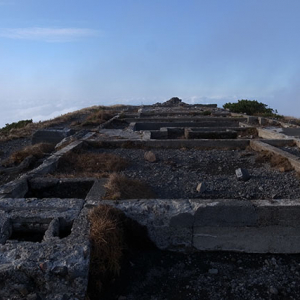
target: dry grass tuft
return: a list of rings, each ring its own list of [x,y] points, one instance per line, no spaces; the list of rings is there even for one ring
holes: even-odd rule
[[[147,184],[138,180],[134,179],[127,178],[126,176],[116,173],[112,173],[109,177],[107,184],[105,186],[106,190],[106,194],[104,199],[116,200],[123,199],[145,199],[154,198],[155,196],[154,192],[150,188]]]
[[[89,125],[95,126],[99,125],[107,121],[113,117],[116,113],[114,111],[101,109],[90,114],[87,118],[81,125],[84,126],[91,126]]]
[[[21,163],[24,159],[32,155],[35,159],[39,159],[43,157],[47,154],[50,154],[54,149],[54,145],[46,143],[40,143],[38,144],[28,146],[21,150],[15,152],[11,154],[11,155],[8,159],[4,164],[5,165],[13,165],[11,164],[17,165]]]
[[[147,227],[141,225],[135,221],[125,216],[123,212],[109,205],[100,205],[89,212],[90,227],[91,255],[90,263],[88,295],[91,299],[104,299],[102,292],[105,292],[105,287],[111,283],[120,273],[122,265],[126,259],[127,255],[132,251],[139,250],[152,249],[156,247],[148,237]]]
[[[78,173],[102,173],[118,172],[123,170],[127,167],[128,163],[125,159],[119,156],[113,154],[105,153],[89,153],[81,152],[77,153],[71,152],[61,158],[58,165],[57,172],[60,173],[67,173],[71,174]]]
[[[263,151],[259,153],[255,160],[258,163],[265,163],[269,162],[271,167],[275,168],[282,172],[285,172],[294,170],[294,169],[288,160],[288,159],[283,157],[279,155],[276,155],[266,151]]]
[[[92,210],[89,215],[90,225],[91,254],[90,267],[90,283],[91,287],[94,292],[100,293],[104,283],[107,279],[107,277],[114,275],[118,275],[120,271],[120,261],[122,256],[122,252],[125,246],[123,225],[121,227],[124,214],[120,211],[108,205],[100,205]]]
[[[0,131],[0,141],[6,141],[19,138],[30,137],[37,130],[49,127],[57,126],[62,125],[65,123],[72,123],[78,125],[78,120],[82,116],[94,113],[95,111],[99,111],[99,109],[105,108],[101,106],[93,106],[79,110],[62,115],[53,119],[41,122],[34,123],[30,123],[25,126],[21,128],[14,128],[7,132]]]

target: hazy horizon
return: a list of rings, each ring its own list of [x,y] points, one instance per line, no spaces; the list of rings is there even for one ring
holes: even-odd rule
[[[221,107],[227,101],[233,102],[242,99],[256,100],[278,110],[279,114],[300,117],[299,84],[299,58],[300,42],[298,37],[300,4],[299,0],[244,0],[213,1],[197,0],[182,1],[176,0],[151,1],[125,0],[108,1],[86,0],[43,1],[33,0],[0,0],[0,126],[23,119],[44,120],[75,110],[94,105],[110,105],[118,103],[138,105],[165,101],[175,96],[188,103],[214,103]]]

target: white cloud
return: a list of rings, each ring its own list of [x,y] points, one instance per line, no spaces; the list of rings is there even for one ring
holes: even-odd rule
[[[57,28],[35,27],[28,28],[4,28],[0,29],[0,37],[12,39],[33,40],[39,40],[47,42],[69,42],[76,41],[83,38],[91,37],[95,37],[100,35],[99,31],[86,28]]]

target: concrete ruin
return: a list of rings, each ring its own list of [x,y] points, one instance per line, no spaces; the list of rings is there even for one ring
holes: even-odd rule
[[[44,160],[43,164],[0,188],[0,299],[84,299],[87,288],[90,253],[88,210],[100,204],[109,204],[121,210],[129,217],[147,228],[150,239],[161,249],[180,251],[190,250],[199,251],[238,251],[252,253],[300,253],[300,202],[296,199],[255,199],[251,200],[235,199],[165,199],[103,200],[105,179],[87,178],[44,178],[47,174],[55,172],[60,158],[67,153],[84,146],[135,148],[162,149],[194,148],[199,149],[239,149],[243,152],[247,147],[257,152],[264,151],[276,154],[287,159],[298,173],[300,169],[300,156],[289,153],[279,148],[287,145],[296,149],[300,144],[298,137],[299,128],[284,128],[275,120],[232,114],[213,105],[186,105],[174,99],[165,105],[156,105],[142,108],[138,111],[125,110],[108,122],[93,131],[81,135],[66,129],[58,130],[54,133],[52,129],[36,133],[32,143],[45,139],[56,144],[68,136],[74,137],[73,141]],[[67,192],[63,193],[64,186]]]

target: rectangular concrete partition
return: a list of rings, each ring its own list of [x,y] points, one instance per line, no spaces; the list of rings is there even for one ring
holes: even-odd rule
[[[161,249],[181,251],[188,249],[195,249],[203,251],[234,251],[252,253],[300,253],[300,201],[282,199],[274,201],[264,200],[202,200],[170,199],[166,200],[152,199],[150,200],[138,200],[104,201],[103,203],[111,205],[124,211],[127,216],[147,227],[150,239]]]

